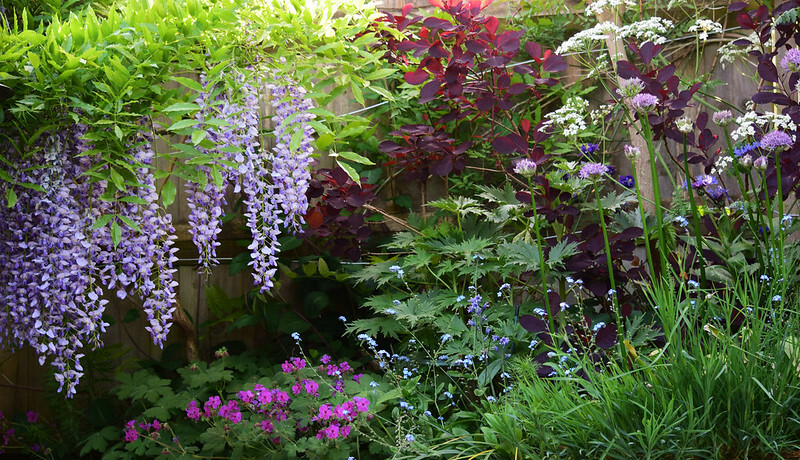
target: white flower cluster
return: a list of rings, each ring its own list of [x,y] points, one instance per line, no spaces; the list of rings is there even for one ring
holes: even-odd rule
[[[602,22],[588,29],[579,32],[563,42],[557,49],[556,54],[562,54],[571,52],[584,50],[593,46],[593,42],[597,41],[604,42],[609,36],[618,34],[619,28],[612,22]]]
[[[608,104],[602,104],[596,109],[590,111],[590,118],[593,124],[597,124],[603,121],[608,114],[610,114],[614,107],[614,105]]]
[[[656,44],[663,44],[666,40],[665,36],[673,26],[673,21],[659,17],[653,17],[646,20],[640,21],[624,26],[620,30],[620,34],[622,38],[635,37],[641,42],[653,41]]]
[[[703,41],[707,41],[709,33],[721,33],[723,29],[721,24],[712,20],[705,18],[699,18],[693,25],[688,28],[688,32],[698,32],[698,38]]]
[[[754,31],[749,37],[735,37],[729,42],[721,46],[717,51],[723,69],[725,69],[726,64],[731,64],[739,60],[748,60],[749,52],[758,49],[759,38]],[[742,46],[734,45],[733,42],[742,39],[748,40],[752,45],[747,46]],[[767,49],[772,48],[772,40],[770,39],[765,45]]]
[[[577,33],[562,43],[557,50],[557,54],[561,54],[578,51],[582,51],[593,46],[593,42],[604,41],[611,36],[622,39],[634,37],[641,43],[649,41],[659,44],[666,42],[666,35],[673,26],[672,21],[658,17],[653,17],[646,20],[640,21],[621,27],[611,22],[602,22],[586,30]]]
[[[543,124],[543,128],[552,125],[562,128],[563,134],[568,137],[574,137],[587,128],[585,120],[588,103],[585,99],[576,96],[568,99],[563,107],[545,115],[546,120]]]
[[[720,175],[733,163],[733,158],[729,155],[721,155],[716,158],[713,169],[711,171],[711,175]]]
[[[605,11],[619,8],[620,6],[631,7],[636,7],[637,3],[632,0],[596,0],[587,5],[585,12],[586,16],[598,15]]]
[[[749,111],[736,119],[737,128],[731,133],[731,137],[735,142],[756,134],[755,127],[758,126],[762,132],[767,132],[775,130],[780,130],[785,132],[795,138],[793,133],[798,128],[788,115],[778,114],[767,112],[760,115],[753,111]]]

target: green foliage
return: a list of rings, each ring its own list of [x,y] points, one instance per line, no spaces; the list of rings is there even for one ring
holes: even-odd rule
[[[316,438],[317,431],[322,427],[310,418],[316,416],[321,405],[330,403],[331,409],[355,396],[368,398],[370,413],[382,411],[387,399],[381,386],[382,379],[374,374],[355,373],[347,366],[338,374],[328,375],[324,364],[317,366],[306,365],[305,358],[292,358],[291,363],[303,362],[303,367],[284,369],[255,354],[229,356],[223,348],[217,352],[218,359],[210,363],[200,362],[180,368],[171,379],[164,379],[155,370],[145,369],[132,374],[119,374],[119,384],[114,390],[118,397],[129,402],[130,408],[125,417],[136,420],[136,426],[127,425],[125,431],[135,430],[139,435],[131,442],[122,442],[120,428],[106,427],[88,437],[83,452],[101,451],[104,458],[127,458],[131,455],[160,456],[164,458],[184,458],[188,456],[224,456],[228,458],[292,458],[296,455],[305,458],[346,458],[363,450],[375,450],[373,446],[367,447],[368,440],[358,435],[358,428],[366,423],[366,414],[353,423],[351,436],[334,440]],[[204,415],[204,403],[217,395],[224,402],[243,398],[240,391],[254,391],[254,383],[269,389],[285,390],[290,399],[286,410],[287,420],[275,419],[275,413],[258,411],[240,400],[236,407],[243,414],[240,422],[226,419],[221,412],[209,417]],[[199,406],[201,417],[197,422],[187,416],[187,408],[193,400]],[[304,385],[308,380],[319,384],[316,394],[307,393]],[[274,422],[274,432],[265,431],[261,424],[265,419]],[[158,429],[154,428],[154,420],[158,420]],[[384,452],[382,447],[375,452]]]

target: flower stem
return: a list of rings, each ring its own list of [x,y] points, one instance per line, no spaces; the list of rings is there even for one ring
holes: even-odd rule
[[[705,263],[702,253],[702,236],[700,230],[700,224],[697,206],[693,194],[691,178],[689,171],[687,152],[686,136],[684,133],[683,152],[683,156],[684,170],[688,194],[693,217],[694,228],[695,232],[697,257],[700,265],[701,277],[701,288],[705,290],[707,282],[706,280]]]
[[[620,316],[620,312],[613,269],[613,264],[610,251],[610,247],[607,230],[605,222],[604,213],[597,183],[595,179],[593,186],[598,207],[599,220],[602,231],[607,265],[609,272],[609,278],[611,289],[612,306],[617,324],[618,343],[620,350],[620,356],[624,359],[625,353],[623,346],[623,325]]]
[[[653,188],[657,223],[659,253],[661,261],[660,267],[662,277],[665,273],[667,260],[666,254],[663,216],[659,183],[655,160],[655,153],[653,145],[653,140],[651,128],[649,124],[649,120],[645,118],[641,123],[647,145],[649,157],[650,157],[651,179]]]
[[[542,289],[545,307],[547,313],[551,335],[555,333],[555,323],[550,304],[547,286],[547,278],[548,270],[546,261],[544,260],[543,241],[539,226],[539,222],[532,179],[528,177],[528,182],[531,198],[533,217],[533,225],[537,240],[537,244],[540,267]]]

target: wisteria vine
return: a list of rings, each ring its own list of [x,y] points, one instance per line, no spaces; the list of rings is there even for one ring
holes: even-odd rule
[[[310,178],[313,128],[307,123],[315,116],[307,111],[313,107],[310,99],[305,96],[305,90],[290,84],[269,84],[265,86],[272,94],[271,103],[276,112],[273,118],[275,146],[270,150],[260,148],[259,130],[261,123],[258,92],[259,78],[250,84],[240,77],[238,91],[215,91],[213,83],[203,80],[205,90],[196,101],[201,108],[196,117],[216,148],[203,151],[209,155],[227,160],[227,164],[219,163],[222,179],[221,184],[212,180],[210,166],[198,166],[207,179],[204,184],[188,182],[191,231],[193,240],[198,249],[201,270],[206,270],[218,263],[216,258],[217,236],[220,232],[226,188],[230,182],[236,192],[244,193],[245,214],[253,239],[249,247],[255,282],[264,293],[273,286],[280,246],[278,239],[284,228],[296,233],[301,232],[308,206],[306,194]],[[292,138],[299,132],[299,145],[292,149]],[[211,126],[206,122],[213,119],[224,121]]]
[[[81,138],[88,128],[76,125],[62,131],[44,136],[37,153],[4,170],[18,184],[37,184],[32,188],[1,182],[0,192],[5,193],[10,186],[19,198],[13,206],[0,208],[0,218],[4,223],[0,235],[0,312],[0,345],[18,348],[28,343],[39,356],[40,365],[50,357],[61,392],[65,387],[68,397],[74,394],[83,370],[80,363],[83,346],[96,347],[102,345],[100,336],[108,324],[102,319],[105,309],[104,288],[114,290],[121,299],[129,294],[141,297],[148,320],[147,328],[156,344],[162,345],[170,326],[175,299],[172,263],[175,259],[173,247],[174,234],[169,215],[160,212],[152,173],[148,165],[153,161],[152,136],[141,133],[130,149],[139,185],[123,192],[136,198],[127,202],[100,199],[106,185],[102,182],[91,182],[86,174],[92,165],[92,155],[84,155],[91,147]],[[95,225],[103,215],[115,215],[116,225]],[[115,246],[111,228],[118,228],[122,235]],[[12,159],[16,151],[6,145]],[[124,219],[137,228],[124,224]]]
[[[19,348],[28,344],[36,352],[42,365],[49,360],[56,369],[55,378],[68,397],[74,394],[83,372],[81,365],[82,348],[102,346],[100,335],[108,325],[103,319],[109,291],[121,299],[130,296],[141,299],[148,330],[155,344],[162,347],[172,324],[172,315],[177,306],[173,264],[177,259],[173,245],[176,238],[170,215],[162,209],[153,171],[155,156],[151,131],[143,128],[129,143],[128,157],[135,180],[111,186],[116,195],[109,198],[107,180],[91,180],[98,155],[84,138],[88,128],[77,123],[59,132],[44,134],[34,153],[23,157],[9,145],[4,146],[9,160],[2,168],[11,181],[0,181],[0,195],[11,190],[18,200],[10,206],[0,208],[0,267],[0,347]],[[312,106],[303,89],[290,85],[265,85],[272,93],[276,141],[273,150],[261,149],[259,83],[248,83],[240,76],[238,90],[215,90],[213,84],[203,81],[206,90],[196,101],[201,108],[195,118],[214,147],[203,151],[211,160],[196,167],[203,180],[187,182],[190,231],[200,254],[199,263],[203,270],[217,264],[216,253],[227,186],[232,184],[235,193],[243,193],[247,219],[253,238],[250,248],[255,282],[264,292],[272,288],[280,246],[278,238],[284,229],[300,232],[308,206],[306,192],[310,177],[312,127],[307,123],[314,117],[308,111]],[[292,148],[292,137],[301,139],[297,148]]]

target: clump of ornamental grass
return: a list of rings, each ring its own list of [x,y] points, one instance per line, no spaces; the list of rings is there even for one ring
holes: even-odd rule
[[[482,434],[467,436],[451,443],[467,450],[511,458],[752,458],[773,458],[798,449],[800,436],[800,334],[796,331],[798,303],[796,297],[784,298],[782,282],[765,275],[744,279],[739,285],[715,291],[701,289],[696,281],[672,289],[661,283],[647,293],[664,332],[660,347],[636,349],[627,341],[625,358],[600,366],[586,359],[582,364],[584,378],[563,374],[546,379],[536,376],[537,362],[519,358],[513,372],[515,385],[498,406],[489,407],[483,418]]]

